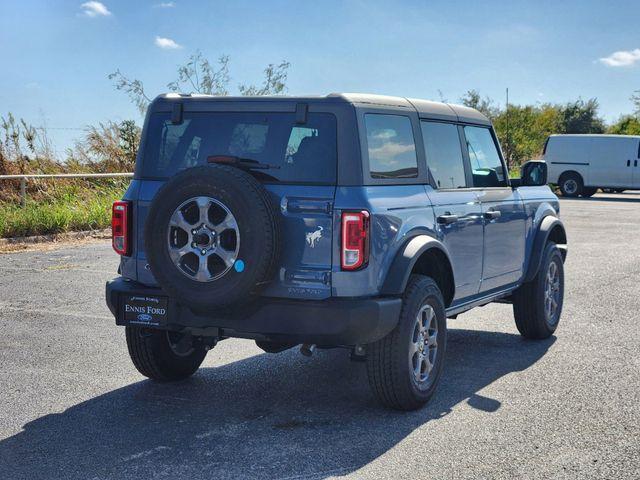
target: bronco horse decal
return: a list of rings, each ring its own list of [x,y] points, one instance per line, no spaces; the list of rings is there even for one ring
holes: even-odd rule
[[[310,246],[311,248],[315,248],[317,242],[321,239],[322,235],[323,227],[318,225],[318,229],[315,231],[306,233],[306,241]]]

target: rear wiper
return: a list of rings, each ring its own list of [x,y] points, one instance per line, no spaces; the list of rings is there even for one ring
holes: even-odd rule
[[[231,165],[239,168],[254,169],[280,169],[280,166],[262,163],[252,159],[229,155],[214,155],[207,157],[207,162],[211,163]]]

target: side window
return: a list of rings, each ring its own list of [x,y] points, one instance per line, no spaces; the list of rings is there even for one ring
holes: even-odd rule
[[[473,177],[474,186],[479,187],[498,187],[507,185],[504,170],[497,148],[490,130],[487,128],[479,127],[465,126],[464,129]]]
[[[455,189],[468,187],[466,180],[463,157],[457,125],[445,123],[422,121],[421,126],[425,146],[427,165],[436,184],[437,188],[446,189]]]
[[[366,114],[365,118],[370,172],[372,178],[384,179],[395,178],[413,178],[418,177],[417,158],[411,122],[409,117],[398,115],[376,114]]]

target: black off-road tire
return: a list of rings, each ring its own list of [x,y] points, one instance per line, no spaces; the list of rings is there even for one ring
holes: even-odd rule
[[[561,175],[558,185],[563,196],[565,197],[574,198],[580,196],[584,187],[583,186],[583,181],[582,177],[578,174],[574,172],[568,172]]]
[[[367,372],[370,386],[381,403],[390,408],[400,410],[414,410],[424,405],[434,393],[442,372],[447,339],[445,306],[442,294],[436,283],[431,278],[420,275],[412,275],[405,290],[402,307],[398,324],[387,336],[376,342],[367,346]],[[410,351],[416,318],[421,308],[428,303],[434,310],[438,328],[437,343],[437,353],[427,382],[421,389],[417,386],[410,363]]]
[[[176,354],[170,345],[167,331],[128,326],[126,330],[126,339],[130,357],[137,370],[143,375],[153,380],[164,382],[183,380],[196,372],[205,358],[207,352],[203,345],[194,345],[191,350],[181,355]]]
[[[273,278],[280,252],[280,229],[275,207],[266,189],[248,173],[237,168],[223,165],[207,165],[186,170],[172,177],[157,193],[147,215],[144,232],[146,254],[151,271],[163,290],[183,304],[198,312],[207,313],[214,309],[246,301],[259,292]],[[180,271],[169,256],[168,239],[169,220],[174,211],[187,200],[199,196],[211,197],[227,206],[236,219],[239,231],[239,246],[238,259],[242,261],[242,268],[231,268],[219,278],[209,282],[200,282],[190,278]]]
[[[529,339],[546,339],[554,333],[558,326],[562,310],[564,293],[564,273],[562,256],[555,243],[549,242],[545,247],[540,268],[533,280],[524,284],[513,293],[513,309],[516,326],[522,336]],[[545,310],[545,283],[552,261],[556,264],[559,276],[559,295],[557,309],[554,315],[550,319]]]

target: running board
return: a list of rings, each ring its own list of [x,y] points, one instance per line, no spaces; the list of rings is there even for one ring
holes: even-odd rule
[[[476,307],[485,305],[493,302],[506,303],[510,303],[510,296],[514,289],[511,288],[501,291],[467,302],[463,304],[450,307],[445,311],[448,318],[457,316],[459,314]]]

